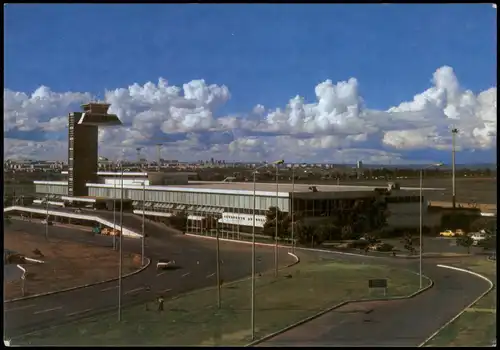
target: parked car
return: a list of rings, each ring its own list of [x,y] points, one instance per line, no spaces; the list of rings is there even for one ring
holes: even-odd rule
[[[53,222],[52,221],[48,221],[45,219],[41,221],[42,224],[52,226],[53,224]]]
[[[458,229],[455,231],[455,235],[458,236],[462,236],[466,234],[465,231],[462,230],[462,229]]]
[[[444,237],[454,237],[455,235],[455,233],[451,230],[445,230],[441,232],[440,231],[439,236]]]
[[[476,232],[474,232],[471,236],[471,237],[473,241],[473,245],[477,245],[480,241],[484,240],[488,237],[486,233]]]

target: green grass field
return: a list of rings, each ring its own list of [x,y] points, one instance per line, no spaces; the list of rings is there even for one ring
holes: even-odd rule
[[[497,300],[496,287],[493,290],[481,299],[452,323],[445,328],[434,338],[426,345],[429,346],[461,347],[466,346],[476,347],[483,346],[490,346],[493,340],[496,339],[496,312]],[[496,281],[496,261],[488,261],[483,257],[472,260],[464,260],[462,263],[450,264],[457,267],[465,268],[478,273],[488,278],[494,282]]]
[[[201,291],[165,301],[165,312],[158,312],[154,303],[149,303],[149,312],[144,305],[135,306],[124,310],[122,323],[118,324],[116,320],[116,312],[88,319],[14,339],[12,343],[18,345],[128,345],[204,345],[208,346],[221,345],[244,345],[250,342],[250,317],[251,283],[249,279],[222,286],[222,309],[217,308],[217,295],[215,289]],[[371,278],[387,278],[389,283],[388,296],[406,296],[418,290],[418,276],[411,273],[382,266],[322,261],[303,262],[280,272],[280,277],[276,280],[272,273],[263,275],[256,281],[256,337],[260,338],[305,318],[313,315],[326,308],[346,300],[375,297],[368,292],[367,280]]]

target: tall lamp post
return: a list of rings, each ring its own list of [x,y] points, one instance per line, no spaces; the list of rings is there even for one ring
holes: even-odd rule
[[[275,277],[279,276],[278,275],[278,221],[279,193],[279,169],[278,165],[283,164],[285,160],[279,160],[272,163],[275,165],[276,171],[276,195],[275,228],[275,247],[274,251],[275,263]]]
[[[120,223],[119,246],[119,272],[118,283],[119,281],[118,288],[118,321],[121,322],[121,316],[122,294],[122,273],[123,251],[122,245],[123,241],[123,184],[123,159],[120,164],[121,182],[120,205]]]
[[[255,247],[255,238],[256,216],[256,174],[258,170],[262,168],[267,166],[267,164],[261,166],[256,168],[253,172],[253,214],[252,237],[252,264],[251,287],[251,339],[254,340],[255,338],[255,278],[256,270]]]
[[[419,254],[419,284],[421,290],[423,287],[423,230],[423,174],[425,170],[434,167],[439,167],[443,165],[443,163],[436,163],[420,169],[420,176],[419,195],[420,193],[419,200],[420,205],[419,214]]]
[[[46,214],[45,231],[45,236],[46,240],[48,240],[49,222],[49,208],[48,206],[49,196],[47,193],[45,201],[46,207]]]
[[[114,167],[114,178],[113,185],[114,189],[113,198],[113,250],[117,250],[116,231],[116,199],[117,195],[116,186],[117,178],[116,167],[116,163]]]
[[[456,186],[455,171],[455,167],[456,147],[456,135],[458,134],[458,130],[457,128],[453,128],[451,132],[452,132],[452,205],[453,211],[456,207]]]
[[[146,179],[142,181],[136,182],[134,183],[138,183],[142,185],[142,195],[143,193],[142,200],[142,235],[141,254],[141,266],[144,266],[144,262],[145,258],[144,259],[145,251],[145,201],[145,197]]]

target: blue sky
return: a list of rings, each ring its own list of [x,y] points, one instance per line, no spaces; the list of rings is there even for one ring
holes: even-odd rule
[[[8,4],[5,9],[5,86],[8,90],[30,94],[43,84],[59,94],[68,91],[97,95],[104,99],[104,90],[126,88],[135,83],[142,85],[149,81],[156,83],[161,76],[171,85],[179,86],[193,80],[204,79],[207,84],[226,85],[231,96],[212,111],[215,118],[236,114],[246,116],[258,103],[267,109],[285,108],[291,98],[301,95],[307,104],[316,102],[315,87],[329,78],[334,84],[356,77],[358,93],[366,108],[383,111],[407,101],[431,87],[433,73],[442,66],[452,67],[462,89],[470,90],[476,95],[496,86],[496,11],[488,4],[466,5],[209,5],[30,5]],[[439,158],[441,151],[398,149],[403,158],[426,159],[425,153]],[[495,147],[463,153],[465,158],[494,161]],[[35,139],[38,128],[23,132],[13,127],[5,137]],[[370,141],[365,147],[389,150]],[[41,110],[38,119],[49,118]],[[54,140],[63,134],[54,131]]]

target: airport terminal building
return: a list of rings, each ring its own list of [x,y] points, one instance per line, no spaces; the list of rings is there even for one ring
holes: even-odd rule
[[[255,199],[256,227],[263,227],[265,220],[265,213],[271,207],[277,206],[282,212],[300,212],[307,218],[318,218],[331,215],[341,208],[349,209],[359,199],[375,198],[382,195],[375,187],[363,186],[313,186],[301,184],[285,184],[257,183],[254,190],[253,183],[221,182],[189,182],[186,173],[130,173],[99,172],[95,183],[86,183],[88,195],[79,197],[68,196],[68,183],[64,181],[35,181],[36,191],[41,199],[48,197],[50,203],[61,206],[80,203],[84,203],[88,206],[94,206],[101,202],[110,200],[116,204],[122,200],[129,205],[130,210],[137,214],[143,214],[143,202],[145,215],[158,218],[171,216],[180,211],[184,211],[190,216],[190,220],[203,220],[210,216],[218,218],[219,222],[226,224],[251,227],[253,223],[253,212]],[[413,221],[418,225],[419,205],[420,197],[413,189],[393,190],[388,200],[388,207],[392,214],[388,219],[390,225],[408,224]]]

